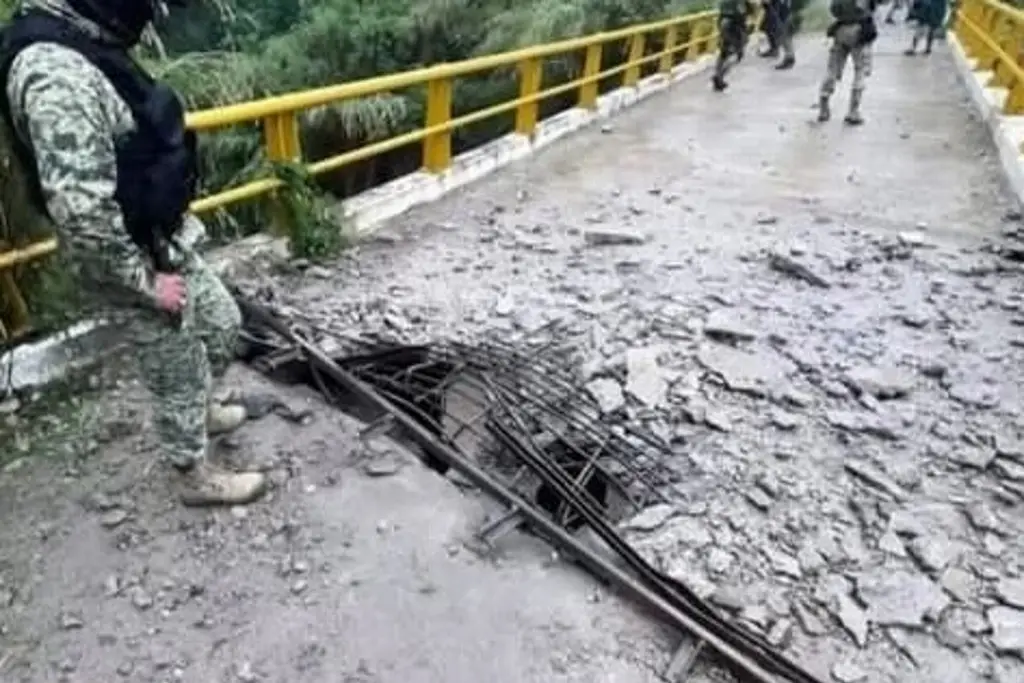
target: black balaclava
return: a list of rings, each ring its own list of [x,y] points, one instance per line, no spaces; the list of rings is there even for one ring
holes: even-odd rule
[[[156,16],[158,0],[67,0],[69,6],[84,18],[94,23],[126,47],[133,47],[138,44],[145,28]]]

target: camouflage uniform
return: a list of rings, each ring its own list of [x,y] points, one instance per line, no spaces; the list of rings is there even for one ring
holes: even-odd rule
[[[778,39],[782,51],[783,57],[779,64],[775,65],[777,69],[791,69],[795,64],[795,54],[793,44],[794,20],[792,4],[792,0],[782,0],[778,2],[779,20]]]
[[[721,0],[719,7],[718,29],[719,37],[719,50],[714,69],[712,80],[715,90],[724,90],[726,86],[725,77],[734,60],[738,61],[742,58],[748,34],[748,19],[753,10],[753,5],[747,0]]]
[[[196,217],[186,216],[181,239],[170,258],[186,282],[187,304],[177,326],[155,304],[155,275],[150,260],[129,237],[119,205],[113,198],[117,175],[114,139],[134,129],[133,114],[103,73],[78,52],[57,44],[40,42],[23,49],[13,61],[5,89],[16,133],[33,147],[42,191],[61,241],[63,252],[82,288],[89,293],[89,311],[122,326],[140,361],[144,379],[155,398],[156,427],[166,456],[178,467],[186,471],[205,461],[208,425],[212,416],[211,381],[223,374],[234,355],[241,318],[239,309],[225,286],[194,250],[195,239],[205,231]],[[102,29],[77,15],[64,0],[25,0],[25,4],[61,16],[95,36]]]
[[[860,112],[860,103],[866,80],[870,75],[872,64],[871,42],[864,39],[865,23],[859,21],[837,21],[829,30],[832,40],[828,55],[826,76],[821,86],[819,104],[819,121],[827,121],[830,117],[829,100],[834,93],[837,83],[841,80],[847,59],[853,61],[854,75],[851,90],[850,110],[844,121],[852,125],[857,125],[863,122]],[[863,22],[871,20],[874,2],[858,0]]]

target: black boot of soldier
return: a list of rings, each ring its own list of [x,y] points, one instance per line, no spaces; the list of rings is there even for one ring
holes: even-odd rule
[[[712,79],[713,88],[716,92],[720,92],[724,91],[727,87],[727,83],[721,75],[716,74]]]
[[[795,59],[792,55],[788,55],[778,64],[775,67],[776,70],[785,70],[792,69],[795,64]]]

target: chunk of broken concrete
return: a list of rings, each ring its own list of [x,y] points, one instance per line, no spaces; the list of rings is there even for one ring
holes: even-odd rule
[[[584,240],[587,246],[618,246],[641,245],[645,243],[647,239],[644,235],[634,232],[622,230],[604,229],[591,229],[584,232]]]
[[[628,350],[626,354],[627,376],[626,391],[642,403],[651,408],[656,408],[665,403],[668,385],[665,374],[659,365],[657,358],[661,351],[660,347],[651,346]]]
[[[616,412],[625,405],[625,399],[623,394],[621,385],[615,380],[608,378],[598,378],[586,384],[586,389],[597,402],[602,414],[608,415]]]
[[[925,576],[901,570],[886,569],[873,570],[857,576],[857,588],[861,601],[868,606],[868,621],[883,626],[895,626],[919,628],[927,621],[934,622],[942,610],[949,604],[949,600],[940,586]]]
[[[870,463],[859,460],[847,459],[843,465],[849,472],[868,484],[889,494],[897,501],[902,501],[906,499],[906,494],[900,486],[877,467]]]
[[[991,638],[992,644],[1000,654],[1007,654],[1024,655],[1024,611],[1009,607],[996,606],[987,610],[987,616],[993,632]]]
[[[774,353],[764,350],[748,351],[716,344],[705,344],[698,350],[698,362],[706,369],[717,374],[729,389],[761,398],[770,397],[783,390],[788,386],[788,377],[796,371],[795,365],[790,361]]]
[[[623,530],[646,532],[653,531],[663,526],[669,519],[678,514],[678,510],[672,505],[661,503],[645,508],[633,517],[627,520],[622,526]]]
[[[844,382],[858,394],[866,393],[880,400],[900,398],[909,395],[913,389],[916,379],[915,375],[908,370],[896,367],[862,367],[849,371],[844,378]]]
[[[709,315],[704,324],[704,333],[710,338],[733,342],[737,341],[746,342],[756,340],[757,334],[738,312],[728,309],[721,309],[713,312]]]
[[[862,648],[866,645],[869,627],[869,623],[866,612],[850,597],[846,595],[838,594],[833,596],[829,609],[843,627],[852,637],[857,645]]]
[[[1005,578],[1000,580],[996,586],[996,594],[999,600],[1005,604],[1017,608],[1024,609],[1024,579],[1020,578]]]

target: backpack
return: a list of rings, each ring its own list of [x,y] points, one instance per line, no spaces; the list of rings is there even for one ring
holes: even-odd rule
[[[858,0],[831,0],[830,5],[830,11],[834,19],[838,22],[843,23],[848,23],[858,22],[865,16],[865,11]]]

